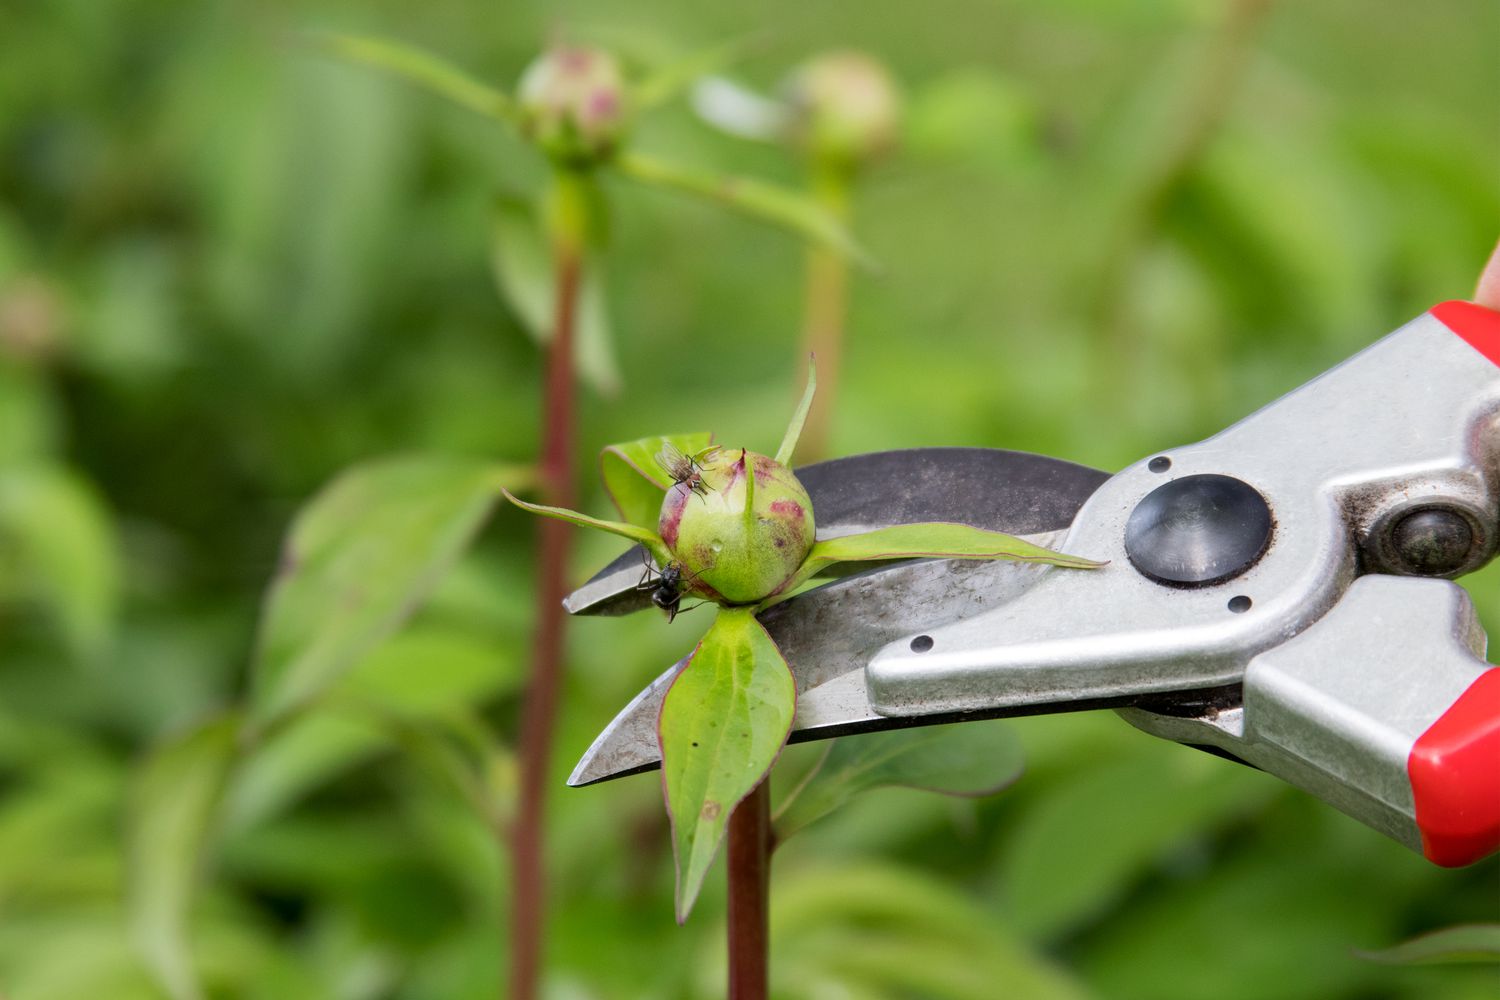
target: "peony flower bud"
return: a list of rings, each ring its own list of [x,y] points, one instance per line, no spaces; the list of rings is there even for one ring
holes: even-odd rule
[[[854,166],[885,152],[895,144],[900,116],[900,101],[896,85],[886,68],[879,61],[855,51],[832,52],[812,59],[795,72],[787,87],[788,100],[794,112],[793,126],[795,138],[816,158],[823,158]]]
[[[543,53],[524,73],[518,86],[518,103],[522,117],[521,130],[551,157],[568,163],[587,164],[605,158],[618,146],[627,125],[626,90],[620,68],[614,57],[606,51],[590,47],[560,46]]]
[[[768,456],[740,449],[724,449],[702,469],[701,487],[695,492],[688,483],[679,483],[668,490],[661,509],[658,533],[682,565],[694,593],[729,604],[752,604],[772,594],[797,571],[814,543],[814,521],[810,497],[791,470]]]

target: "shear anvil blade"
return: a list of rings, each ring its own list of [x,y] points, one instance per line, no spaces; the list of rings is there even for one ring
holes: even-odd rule
[[[1066,528],[1081,505],[1107,477],[1105,473],[1069,462],[1023,452],[977,448],[926,448],[863,454],[805,466],[795,471],[813,500],[819,538],[837,537],[892,525],[938,521],[960,522],[1020,536]],[[633,546],[565,599],[565,608],[572,614],[619,615],[650,608],[649,594],[637,588],[643,574],[640,549]]]
[[[955,715],[892,718],[880,715],[869,706],[863,671],[872,653],[896,638],[966,616],[1014,597],[1054,568],[1034,564],[1003,561],[925,560],[892,564],[841,579],[769,609],[760,617],[788,661],[799,692],[791,741],[798,742],[901,727],[955,721]],[[623,709],[585,753],[567,782],[576,787],[659,767],[657,721],[664,696],[685,659],[661,675]],[[1021,536],[1048,548],[1058,543],[1063,531]]]

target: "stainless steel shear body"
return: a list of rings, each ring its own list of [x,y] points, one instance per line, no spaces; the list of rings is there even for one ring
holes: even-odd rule
[[[1500,847],[1500,673],[1484,661],[1484,638],[1467,595],[1450,580],[1487,564],[1500,544],[1500,315],[1467,302],[1439,305],[1338,366],[1204,442],[1152,454],[1113,476],[1039,456],[979,449],[933,449],[859,456],[798,470],[814,501],[821,537],[898,523],[955,519],[1110,563],[1091,573],[999,562],[923,561],[886,565],[837,580],[767,611],[763,619],[792,666],[799,692],[794,740],[975,718],[1111,707],[1144,731],[1230,756],[1273,773],[1446,866],[1470,863]],[[654,719],[677,665],[628,705],[585,754],[569,783],[586,784],[658,765]],[[568,598],[574,613],[620,613],[639,605],[629,553]]]

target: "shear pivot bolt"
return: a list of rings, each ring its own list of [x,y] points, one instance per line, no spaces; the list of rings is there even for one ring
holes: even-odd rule
[[[1272,527],[1270,509],[1261,494],[1245,482],[1225,475],[1203,474],[1180,478],[1151,491],[1132,512],[1125,527],[1125,547],[1131,563],[1144,575],[1164,585],[1180,587],[1208,586],[1240,575],[1259,559],[1269,543]]]
[[[1441,576],[1456,571],[1467,562],[1473,545],[1473,531],[1466,519],[1454,511],[1437,508],[1429,508],[1409,513],[1394,526],[1391,537],[1397,554],[1408,570],[1417,575]]]

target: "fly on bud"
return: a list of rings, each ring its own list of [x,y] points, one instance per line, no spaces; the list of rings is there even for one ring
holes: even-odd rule
[[[522,132],[556,161],[577,165],[591,164],[610,157],[625,134],[628,116],[625,83],[617,60],[605,50],[581,46],[558,46],[544,53],[525,70],[518,87],[517,100]]]
[[[702,493],[705,489],[702,473],[703,465],[712,461],[721,449],[719,446],[711,446],[693,455],[685,454],[669,441],[665,441],[655,457],[656,464],[671,477],[675,485],[686,485],[688,489],[695,493]]]
[[[790,468],[768,456],[742,449],[719,449],[699,471],[704,489],[697,491],[680,481],[665,493],[657,533],[693,581],[693,590],[711,599],[730,604],[752,604],[774,593],[797,572],[814,543],[814,523],[811,499]]]

